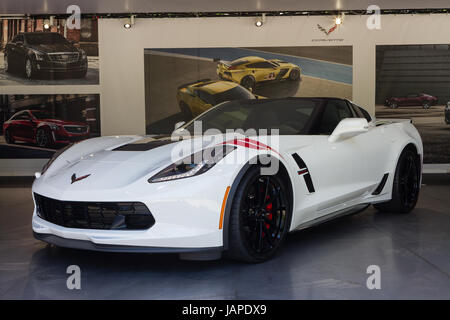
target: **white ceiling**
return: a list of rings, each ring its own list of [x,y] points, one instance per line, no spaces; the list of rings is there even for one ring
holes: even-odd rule
[[[43,0],[39,1],[33,0],[0,0],[0,14],[59,14],[66,13],[67,6],[74,4],[80,6],[82,13],[122,13],[133,12],[138,13],[149,12],[211,12],[270,11],[310,11],[333,10],[365,10],[370,4],[377,4],[382,9],[427,9],[450,8],[450,0],[356,0],[234,0],[114,0]]]

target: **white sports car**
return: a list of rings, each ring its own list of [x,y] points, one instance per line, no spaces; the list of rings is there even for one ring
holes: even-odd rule
[[[415,207],[420,189],[423,149],[420,135],[409,120],[376,121],[362,108],[346,100],[334,98],[288,98],[280,99],[233,101],[220,104],[175,130],[173,137],[111,136],[89,139],[58,152],[37,176],[32,188],[35,205],[32,226],[36,238],[57,246],[102,251],[135,252],[176,252],[186,259],[216,259],[224,252],[231,258],[251,262],[259,262],[271,258],[279,248],[288,232],[309,227],[336,217],[362,210],[371,204],[381,211],[407,213]],[[226,132],[239,127],[239,132]]]

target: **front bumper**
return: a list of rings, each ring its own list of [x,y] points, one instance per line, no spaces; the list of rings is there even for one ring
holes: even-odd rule
[[[81,60],[76,62],[68,63],[57,62],[47,61],[35,61],[35,67],[36,71],[44,73],[55,73],[78,72],[83,72],[87,70],[88,66],[87,60]]]
[[[156,248],[163,248],[171,252],[181,252],[209,248],[215,250],[223,246],[223,230],[219,228],[220,211],[228,180],[223,177],[211,175],[206,184],[202,176],[179,180],[175,182],[149,184],[145,179],[124,188],[113,188],[114,180],[103,186],[97,186],[89,191],[89,183],[96,179],[101,179],[98,173],[93,172],[91,177],[74,184],[70,184],[70,174],[74,173],[70,171],[67,177],[47,177],[43,176],[35,180],[32,192],[51,198],[65,201],[136,202],[144,203],[152,214],[156,222],[150,229],[142,230],[106,230],[69,228],[54,224],[37,216],[35,207],[31,225],[36,234],[47,236],[48,242],[53,241],[53,236],[69,240],[78,240],[88,244],[81,247],[91,250],[102,250],[111,246],[122,246],[133,251],[137,247],[148,252]],[[63,246],[72,246],[71,241],[58,241]],[[52,179],[58,179],[58,183],[50,183]]]

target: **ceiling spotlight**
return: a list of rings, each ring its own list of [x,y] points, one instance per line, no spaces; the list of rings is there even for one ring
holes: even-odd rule
[[[336,26],[337,25],[341,25],[343,22],[343,17],[339,16],[338,16],[334,18]]]
[[[50,22],[47,18],[46,20],[44,20],[43,28],[47,30],[50,28]]]
[[[260,18],[259,16],[255,22],[255,26],[258,27],[262,27],[265,21],[265,13],[263,13]]]
[[[124,28],[129,29],[135,24],[135,15],[132,15],[128,18],[124,19]]]

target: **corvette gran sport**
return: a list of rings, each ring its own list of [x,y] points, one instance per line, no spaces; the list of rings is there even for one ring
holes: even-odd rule
[[[84,50],[77,48],[70,42],[60,34],[53,32],[28,32],[17,34],[10,42],[6,44],[4,52],[4,68],[6,72],[18,71],[23,74],[29,79],[35,78],[39,75],[46,74],[69,74],[79,78],[85,77],[88,66],[87,56]]]
[[[408,213],[415,207],[420,190],[423,149],[420,135],[410,120],[375,120],[367,111],[347,100],[332,98],[286,98],[282,99],[245,100],[221,103],[175,130],[172,136],[106,136],[82,141],[56,154],[36,176],[32,189],[35,207],[31,223],[36,238],[58,246],[91,250],[118,252],[175,252],[185,259],[218,259],[223,253],[234,259],[250,262],[262,262],[275,255],[289,232],[310,227],[331,219],[363,210],[372,204],[381,212]]]
[[[230,62],[224,61],[218,61],[217,72],[219,78],[235,82],[249,89],[253,89],[257,84],[270,81],[284,80],[288,79],[294,81],[300,80],[301,75],[301,71],[300,67],[292,63],[276,59],[266,59],[254,56],[250,56],[237,59]]]
[[[204,79],[182,85],[178,87],[177,95],[177,99],[180,109],[184,116],[190,120],[194,116],[196,116],[212,107],[213,106],[226,101],[253,99],[260,99],[265,97],[256,95],[240,85],[229,81]]]

